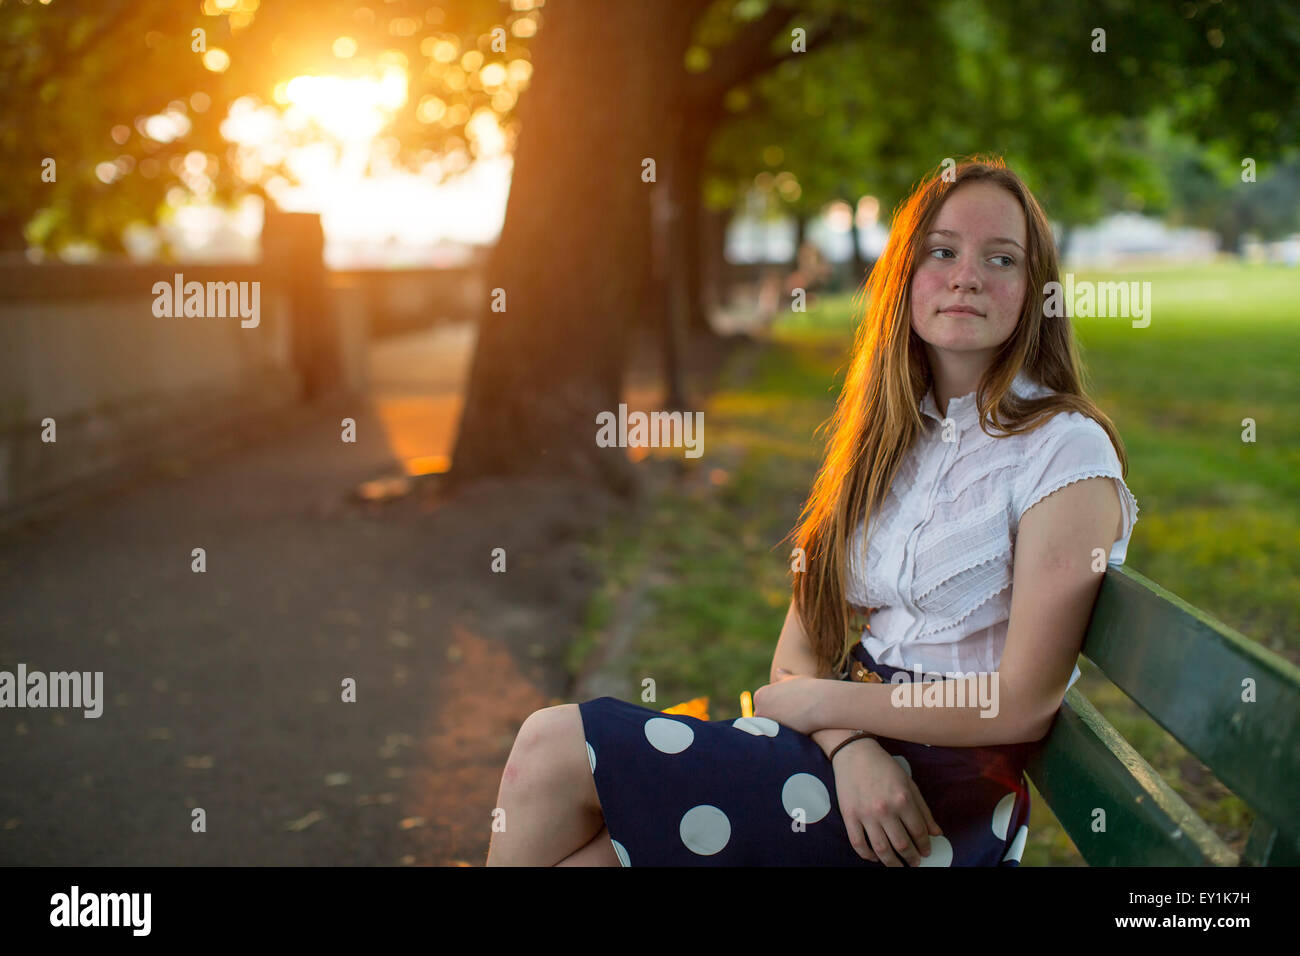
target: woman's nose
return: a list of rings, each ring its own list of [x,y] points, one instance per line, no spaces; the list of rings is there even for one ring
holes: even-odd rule
[[[952,275],[952,286],[954,291],[963,290],[978,291],[981,280],[977,269],[974,265],[967,263],[957,265]]]

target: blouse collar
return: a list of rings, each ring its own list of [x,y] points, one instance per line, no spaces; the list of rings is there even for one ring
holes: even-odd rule
[[[977,417],[976,393],[974,390],[964,395],[950,399],[948,405],[948,415],[963,431],[968,424],[973,424]],[[1020,397],[1032,397],[1040,388],[1022,367],[1012,381],[1011,390]],[[945,417],[939,413],[934,396],[933,384],[920,403],[920,412],[942,423]]]

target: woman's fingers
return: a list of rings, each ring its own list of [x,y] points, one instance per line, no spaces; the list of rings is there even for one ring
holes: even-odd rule
[[[891,839],[879,821],[871,820],[867,822],[866,828],[871,846],[880,862],[887,866],[901,867],[905,865],[898,857],[894,851]]]
[[[919,855],[912,865],[918,865],[923,857],[928,856],[931,850],[930,836],[927,821],[914,798],[900,814],[900,819],[910,839],[911,844]]]
[[[897,856],[901,858],[908,866],[919,866],[922,857],[913,840],[908,828],[901,817],[888,817],[883,822],[883,827]],[[910,815],[914,816],[919,824],[920,816],[913,810]]]
[[[855,851],[865,860],[872,862],[879,862],[872,848],[863,823],[860,819],[848,814],[842,814],[844,819],[849,840]]]
[[[942,835],[942,828],[938,825],[914,780],[909,777],[909,782],[918,804],[923,814],[928,832],[937,835]]]

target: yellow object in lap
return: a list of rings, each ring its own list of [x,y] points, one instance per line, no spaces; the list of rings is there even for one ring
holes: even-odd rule
[[[665,709],[661,712],[667,714],[675,714],[689,716],[708,721],[708,706],[709,698],[705,696],[693,699]]]

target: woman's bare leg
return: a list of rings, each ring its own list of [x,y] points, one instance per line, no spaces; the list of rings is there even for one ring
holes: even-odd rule
[[[586,845],[555,865],[560,866],[622,866],[611,843],[610,835],[606,827],[602,827],[601,831]]]
[[[516,738],[502,778],[497,801],[504,827],[492,833],[487,866],[553,866],[585,847],[605,826],[592,776],[578,704],[566,704],[537,710],[526,719]],[[614,848],[605,840],[611,856]]]

